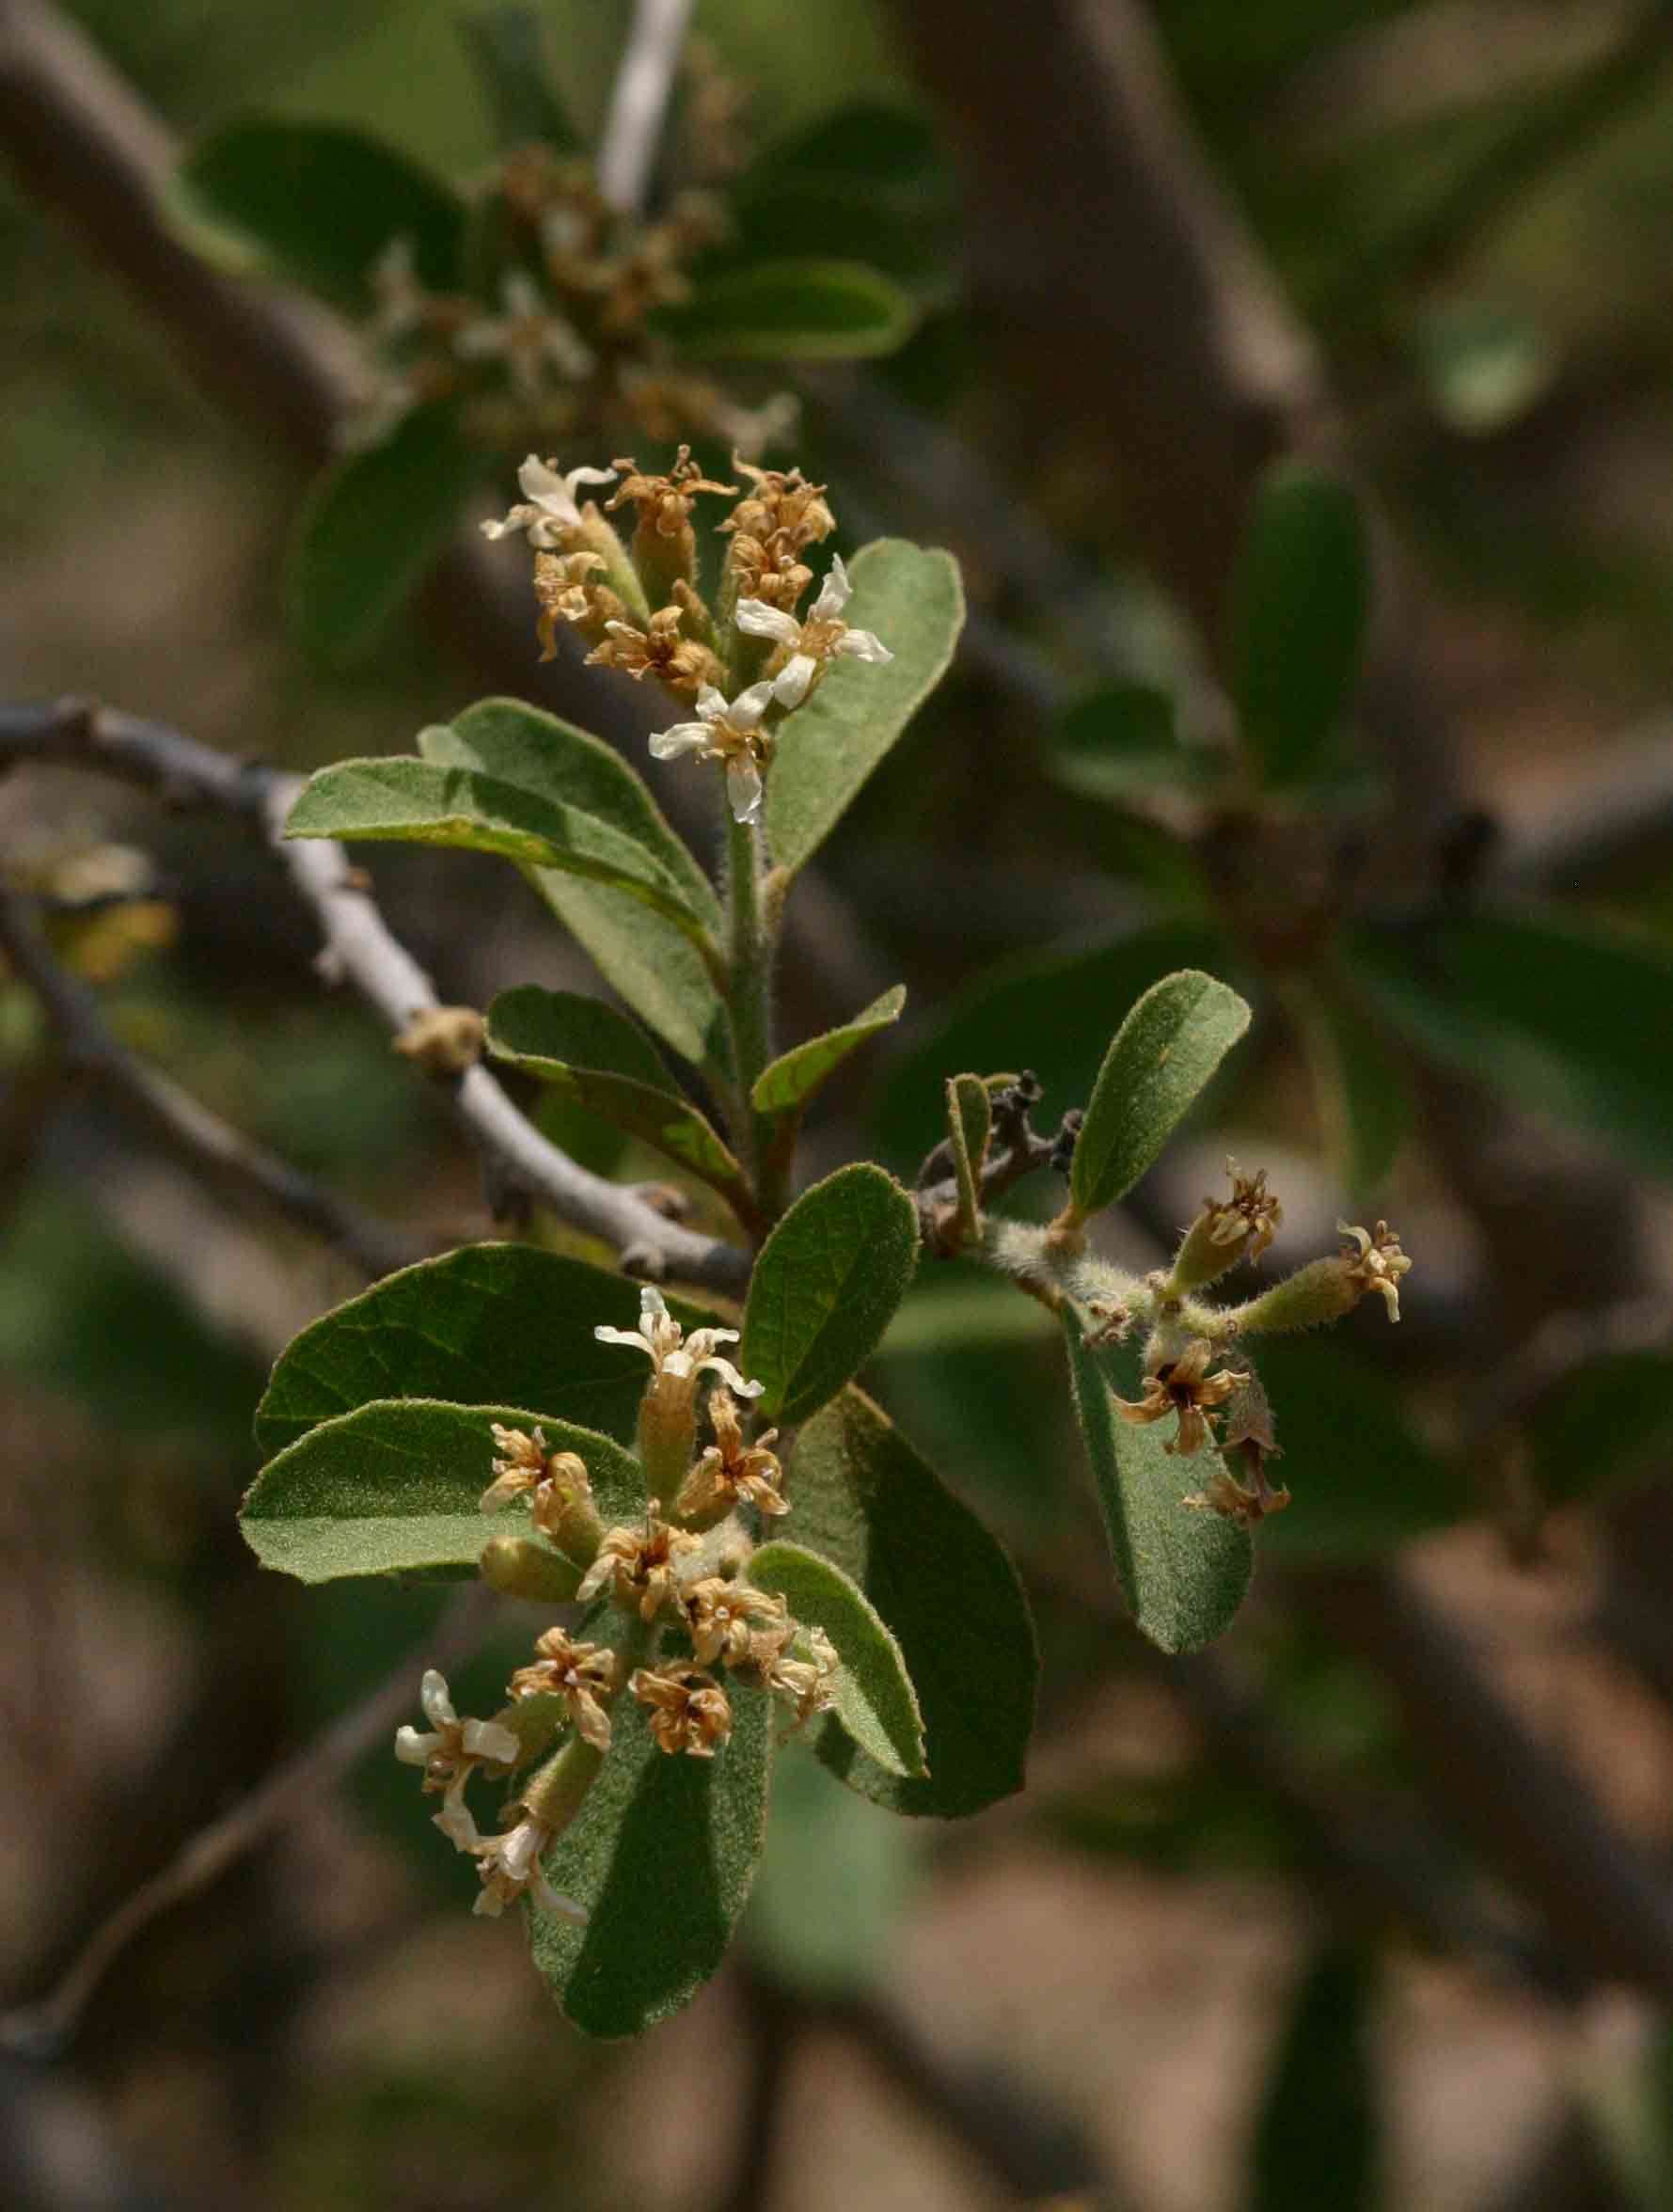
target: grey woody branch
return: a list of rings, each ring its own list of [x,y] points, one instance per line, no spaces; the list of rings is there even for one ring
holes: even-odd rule
[[[693,0],[636,0],[633,22],[614,86],[598,158],[599,189],[612,207],[630,213],[642,212],[650,189],[665,119],[692,11]]]
[[[0,766],[29,759],[96,767],[139,784],[176,805],[212,806],[240,815],[266,836],[323,930],[324,973],[352,983],[398,1036],[439,1003],[431,981],[391,933],[340,845],[329,841],[285,842],[281,828],[301,782],[258,764],[233,759],[158,723],[75,700],[0,707]],[[569,1224],[608,1242],[630,1271],[655,1277],[669,1275],[726,1296],[740,1297],[749,1279],[750,1257],[743,1250],[678,1224],[630,1187],[616,1185],[581,1167],[535,1130],[490,1071],[477,1065],[448,1082],[456,1116],[490,1162],[513,1185],[549,1206]]]

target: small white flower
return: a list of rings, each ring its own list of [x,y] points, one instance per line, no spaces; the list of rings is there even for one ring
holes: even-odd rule
[[[659,1291],[649,1286],[640,1288],[640,1323],[637,1333],[602,1325],[595,1326],[593,1334],[598,1341],[627,1346],[649,1355],[655,1376],[671,1375],[681,1380],[690,1380],[705,1369],[717,1372],[734,1392],[749,1398],[759,1396],[765,1386],[761,1381],[745,1381],[732,1364],[714,1350],[721,1342],[738,1342],[738,1331],[717,1327],[697,1329],[686,1339],[681,1324],[670,1314]]]
[[[521,1894],[529,1893],[542,1909],[577,1924],[585,1924],[589,1915],[576,1901],[555,1890],[541,1864],[542,1856],[553,1841],[554,1831],[545,1824],[528,1817],[511,1830],[473,1843],[483,1888],[473,1907],[475,1913],[496,1918]]]
[[[729,801],[735,819],[742,824],[758,820],[764,794],[760,766],[764,744],[760,722],[776,697],[773,685],[764,682],[750,686],[730,703],[713,685],[703,685],[697,695],[698,720],[677,724],[649,739],[652,757],[666,761],[687,753],[725,763]]]
[[[461,1721],[454,1709],[444,1676],[431,1668],[422,1677],[419,1699],[431,1728],[426,1732],[404,1724],[396,1733],[394,1750],[397,1760],[425,1769],[424,1790],[444,1792],[443,1809],[434,1822],[461,1851],[474,1849],[477,1830],[463,1793],[472,1772],[480,1765],[509,1772],[516,1762],[520,1747],[514,1735],[500,1723],[470,1719]]]
[[[455,352],[465,359],[502,358],[525,399],[540,398],[548,371],[555,370],[564,381],[576,382],[592,373],[596,358],[563,316],[549,304],[525,271],[509,272],[501,280],[501,316],[479,319],[459,331],[453,341]]]
[[[840,656],[873,664],[891,662],[893,654],[870,631],[849,627],[841,617],[853,590],[841,556],[835,556],[825,582],[804,623],[753,596],[740,599],[735,609],[736,626],[747,634],[769,640],[790,656],[770,681],[773,697],[787,710],[798,706],[805,698],[822,663]]]
[[[530,452],[519,467],[518,481],[526,500],[513,506],[502,520],[483,521],[482,533],[492,540],[525,530],[532,546],[546,551],[560,549],[581,527],[582,518],[576,496],[576,484],[609,484],[615,481],[615,472],[583,466],[560,475],[553,466]]]

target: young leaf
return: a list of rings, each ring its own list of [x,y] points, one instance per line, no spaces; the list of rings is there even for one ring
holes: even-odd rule
[[[1554,912],[1527,911],[1439,917],[1417,930],[1356,930],[1346,948],[1355,980],[1423,1050],[1499,1089],[1523,1110],[1549,1113],[1624,1147],[1650,1175],[1673,1177],[1673,1111],[1669,1110],[1667,1038],[1673,1035],[1673,956],[1665,942]]]
[[[947,1092],[950,1138],[959,1192],[961,1225],[967,1240],[979,1235],[981,1216],[981,1173],[986,1161],[992,1124],[991,1099],[986,1083],[972,1075],[963,1075],[948,1079]]]
[[[1383,1186],[1411,1121],[1412,1100],[1404,1071],[1375,1028],[1338,988],[1302,978],[1286,994],[1286,1002],[1300,1030],[1319,1092],[1321,1111],[1345,1192],[1357,1202]]]
[[[683,889],[652,852],[600,817],[470,770],[406,757],[344,761],[316,772],[297,798],[287,820],[286,836],[420,843],[498,854],[528,866],[557,869],[621,889],[693,933],[704,927],[687,904]]]
[[[530,1910],[529,1926],[534,1960],[571,2022],[601,2039],[637,2034],[682,2008],[718,1967],[746,1898],[764,1842],[773,1738],[772,1697],[733,1678],[725,1684],[734,1721],[731,1740],[711,1759],[662,1754],[650,1731],[648,1709],[624,1693],[611,1704],[613,1744],[575,1821],[545,1856],[545,1867],[556,1888],[589,1909],[584,1927]]]
[[[1183,1500],[1203,1491],[1223,1462],[1211,1446],[1190,1456],[1169,1454],[1163,1424],[1133,1425],[1120,1418],[1099,1360],[1084,1346],[1081,1319],[1065,1305],[1062,1317],[1075,1402],[1118,1580],[1137,1627],[1164,1651],[1175,1655],[1202,1649],[1225,1631],[1243,1601],[1253,1573],[1254,1553],[1249,1533],[1211,1511],[1188,1507]]]
[[[901,1778],[925,1776],[923,1716],[898,1643],[859,1587],[834,1563],[795,1543],[775,1540],[760,1547],[750,1559],[746,1576],[756,1588],[785,1597],[792,1618],[804,1626],[821,1628],[829,1636],[843,1666],[835,1686],[835,1714],[858,1747],[883,1768]]]
[[[1021,1788],[1034,1712],[1037,1657],[1027,1602],[1004,1549],[969,1509],[950,1493],[875,1404],[852,1386],[800,1430],[788,1479],[797,1538],[840,1567],[858,1585],[895,1636],[921,1707],[927,1777],[903,1780],[867,1756],[833,1720],[822,1730],[817,1746],[823,1762],[862,1794],[898,1812],[954,1818],[971,1814]]]
[[[1304,782],[1320,766],[1350,707],[1370,604],[1370,561],[1356,495],[1342,480],[1308,461],[1284,460],[1269,467],[1256,490],[1234,580],[1234,687],[1243,737],[1263,782],[1276,789]]]
[[[854,592],[843,617],[851,626],[873,629],[894,656],[889,664],[874,665],[843,656],[835,660],[812,698],[785,721],[767,785],[765,813],[769,849],[777,865],[794,874],[818,848],[942,675],[952,657],[965,618],[962,587],[956,564],[949,554],[886,538],[863,547],[848,566]]]
[[[1186,969],[1158,982],[1134,1004],[1113,1041],[1098,1074],[1075,1146],[1071,1178],[1073,1203],[1084,1216],[1114,1203],[1136,1183],[1160,1154],[1173,1130],[1250,1023],[1250,1008],[1236,992],[1205,972]]]
[[[493,1479],[493,1423],[543,1431],[551,1449],[576,1452],[586,1463],[603,1513],[609,1519],[627,1519],[643,1508],[643,1478],[637,1462],[620,1446],[590,1430],[529,1411],[411,1398],[376,1400],[315,1426],[266,1465],[246,1495],[240,1517],[244,1534],[262,1564],[313,1583],[349,1576],[447,1568],[472,1572],[489,1538],[509,1532],[540,1543],[525,1510],[481,1513],[479,1500]]]
[[[230,124],[192,150],[167,186],[167,205],[190,236],[235,269],[264,272],[298,282],[354,313],[366,313],[373,304],[371,271],[381,252],[398,239],[411,240],[415,273],[429,289],[447,292],[459,281],[466,218],[465,204],[450,185],[404,154],[348,125],[253,117]]]
[[[637,1327],[640,1302],[636,1285],[577,1260],[518,1243],[471,1245],[401,1271],[317,1319],[294,1338],[276,1363],[255,1421],[256,1441],[263,1455],[277,1453],[315,1426],[376,1399],[415,1398],[538,1407],[544,1414],[621,1438],[631,1435],[648,1370],[634,1372],[616,1351],[594,1341],[593,1326]],[[713,1319],[675,1299],[670,1307],[687,1327]]]
[[[894,351],[909,337],[918,320],[918,308],[908,294],[876,270],[841,261],[786,260],[723,271],[697,279],[689,299],[655,310],[654,322],[687,358],[749,360],[845,359],[874,356]]]
[[[752,1087],[751,1103],[758,1113],[778,1116],[793,1114],[798,1119],[808,1098],[855,1049],[898,1019],[906,1001],[906,986],[896,985],[842,1026],[807,1040],[770,1063]]]
[[[413,410],[382,441],[346,452],[314,482],[299,513],[288,553],[285,585],[291,621],[305,645],[328,664],[347,663],[368,649],[421,582],[453,534],[462,508],[481,473],[481,452],[464,434],[457,407],[447,399]]]
[[[779,1223],[756,1259],[746,1305],[739,1359],[745,1374],[765,1382],[760,1411],[785,1423],[801,1421],[834,1396],[873,1352],[909,1286],[916,1267],[919,1235],[917,1210],[909,1195],[884,1171],[866,1162],[842,1168],[802,1194]]]
[[[544,45],[541,9],[521,0],[496,0],[496,4],[461,16],[457,26],[470,62],[474,66],[501,147],[509,151],[537,141],[563,154],[579,150],[579,136],[551,85]]]
[[[577,804],[626,832],[652,852],[683,886],[693,910],[718,929],[720,912],[712,888],[634,771],[608,747],[538,709],[509,700],[489,700],[477,703],[451,725],[421,731],[418,747],[426,759],[444,765],[474,767],[545,798]],[[680,929],[623,893],[552,870],[534,870],[531,878],[543,897],[583,946],[606,979],[675,1051],[696,1065],[725,1070],[731,1058],[725,1010],[702,956]]]
[[[651,1044],[631,1022],[596,1000],[527,985],[499,995],[489,1009],[486,1042],[492,1055],[539,1078],[557,1092],[634,1133],[718,1190],[747,1223],[755,1220],[754,1201],[741,1165],[698,1108],[677,1092]]]

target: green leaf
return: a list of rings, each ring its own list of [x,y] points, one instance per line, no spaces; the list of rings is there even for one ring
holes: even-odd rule
[[[873,1352],[913,1278],[920,1230],[912,1198],[882,1168],[855,1162],[804,1192],[778,1224],[757,1258],[748,1294],[739,1356],[745,1374],[766,1384],[760,1411],[788,1424],[803,1420],[836,1394]]]
[[[1150,685],[1126,683],[1110,685],[1076,703],[1060,719],[1048,757],[1049,769],[1057,782],[1084,797],[1122,804],[1171,785],[1205,790],[1223,779],[1228,763],[1219,751],[1181,745],[1176,732],[1175,703],[1167,693]]]
[[[484,1515],[479,1502],[493,1478],[492,1422],[528,1430],[539,1423],[552,1449],[576,1452],[585,1461],[606,1519],[625,1520],[643,1508],[643,1477],[636,1461],[609,1438],[538,1412],[410,1398],[372,1401],[345,1415],[321,1422],[269,1462],[250,1488],[240,1515],[244,1533],[262,1564],[314,1583],[348,1576],[450,1568],[472,1572],[489,1538],[509,1532],[544,1544],[520,1509]]]
[[[1354,979],[1389,1017],[1428,1053],[1504,1093],[1521,1110],[1553,1114],[1626,1149],[1644,1170],[1661,1177],[1673,1177],[1673,1123],[1666,1039],[1673,1035],[1673,954],[1664,942],[1554,912],[1530,911],[1443,917],[1404,931],[1362,929],[1350,936],[1345,950]]]
[[[1083,1215],[1098,1211],[1126,1194],[1157,1159],[1173,1130],[1251,1021],[1250,1007],[1233,989],[1200,971],[1184,970],[1157,982],[1130,1010],[1112,1043],[1098,1074],[1075,1146],[1071,1180],[1073,1202]]]
[[[689,299],[656,310],[652,320],[681,354],[692,359],[784,360],[869,358],[894,351],[912,334],[919,313],[911,297],[880,272],[859,263],[830,260],[787,260],[763,262],[698,277]]]
[[[853,1051],[899,1019],[906,1001],[906,986],[896,985],[842,1026],[806,1040],[769,1064],[752,1086],[751,1104],[759,1114],[799,1118],[807,1100]]]
[[[959,1193],[961,1224],[967,1240],[979,1235],[981,1217],[981,1173],[986,1162],[992,1125],[991,1098],[986,1085],[975,1076],[963,1075],[948,1079],[947,1091],[950,1139]]]
[[[860,1588],[834,1563],[796,1543],[775,1540],[759,1547],[749,1562],[746,1577],[756,1588],[786,1598],[791,1615],[800,1625],[825,1630],[843,1666],[835,1686],[835,1714],[858,1747],[882,1767],[902,1778],[925,1776],[923,1719],[899,1645]]]
[[[698,1108],[678,1093],[652,1046],[634,1024],[596,1000],[527,985],[499,995],[489,1009],[486,1039],[489,1051],[636,1135],[720,1192],[746,1223],[757,1215],[749,1182],[738,1161]]]
[[[852,1386],[800,1430],[788,1477],[798,1539],[843,1569],[860,1588],[896,1637],[922,1712],[927,1778],[903,1780],[866,1756],[833,1720],[827,1722],[816,1746],[823,1762],[862,1794],[898,1812],[953,1818],[970,1814],[1021,1788],[1033,1717],[1038,1657],[1022,1587],[1004,1550],[967,1506],[951,1493],[875,1404]]]
[[[401,151],[348,125],[255,117],[229,124],[192,150],[166,189],[168,208],[194,240],[233,269],[275,275],[305,285],[350,312],[364,313],[374,304],[371,272],[381,252],[397,239],[411,239],[417,276],[431,290],[447,291],[459,281],[466,219],[465,203],[450,185]]]
[[[1413,1102],[1404,1071],[1376,1028],[1337,987],[1302,979],[1286,996],[1300,1030],[1319,1094],[1320,1109],[1340,1178],[1347,1194],[1356,1202],[1382,1189],[1411,1123]]]
[[[482,455],[466,436],[456,405],[444,398],[414,410],[383,440],[344,453],[314,482],[299,513],[287,556],[285,589],[290,620],[307,648],[333,666],[349,662],[368,649],[425,577],[451,538],[463,506],[481,474]]]
[[[623,890],[692,932],[704,927],[687,904],[683,888],[649,850],[600,817],[474,771],[408,757],[346,761],[315,772],[298,797],[287,820],[286,836],[418,843],[494,853],[529,866],[561,870]]]
[[[896,1934],[915,1890],[924,1835],[844,1787],[794,1738],[775,1762],[767,1840],[743,1927],[744,1941],[779,1983],[828,1999],[874,1985],[896,1952]]]
[[[1248,1533],[1211,1511],[1187,1507],[1184,1498],[1202,1492],[1223,1464],[1217,1450],[1207,1446],[1188,1457],[1167,1452],[1169,1424],[1131,1425],[1119,1416],[1099,1359],[1082,1342],[1082,1322],[1066,1305],[1062,1315],[1075,1402],[1118,1580],[1137,1627],[1166,1652],[1176,1654],[1200,1650],[1223,1633],[1237,1614],[1252,1579],[1255,1552]],[[1138,1397],[1135,1355],[1132,1381],[1124,1395]]]
[[[1526,1425],[1539,1493],[1555,1505],[1581,1497],[1595,1498],[1655,1472],[1673,1449],[1673,1350],[1643,1348],[1601,1353],[1570,1370],[1538,1404]]]
[[[1370,555],[1357,498],[1346,482],[1310,462],[1285,459],[1269,467],[1257,487],[1240,551],[1233,590],[1233,685],[1244,740],[1264,783],[1278,788],[1304,782],[1320,767],[1351,706],[1370,604]]]
[[[426,729],[418,741],[426,760],[473,767],[548,799],[578,805],[610,822],[650,850],[682,884],[693,910],[718,930],[720,911],[713,889],[633,769],[608,746],[551,716],[515,701],[497,699],[479,703],[447,727]],[[725,1070],[731,1059],[725,1010],[702,955],[680,929],[627,894],[552,870],[534,870],[531,878],[543,897],[587,951],[605,978],[671,1047],[696,1065]]]
[[[318,1319],[293,1338],[276,1364],[254,1422],[257,1444],[265,1456],[279,1451],[318,1424],[374,1400],[408,1398],[522,1406],[620,1438],[631,1436],[649,1370],[628,1367],[619,1351],[595,1342],[594,1325],[637,1328],[640,1305],[638,1286],[583,1262],[520,1244],[485,1242],[398,1272]],[[688,1327],[714,1318],[672,1299],[670,1309]]]
[[[765,812],[768,845],[776,864],[791,873],[800,869],[827,837],[949,666],[965,617],[960,575],[952,555],[885,538],[861,548],[848,567],[854,592],[844,612],[849,625],[874,630],[894,656],[890,663],[873,666],[849,656],[838,656],[809,701],[785,720],[766,790]]]
[[[510,150],[539,141],[564,154],[577,151],[581,143],[573,124],[552,87],[546,64],[541,8],[516,0],[500,0],[496,4],[461,16],[457,26],[468,58],[477,73],[501,148]]]
[[[1366,1958],[1355,1950],[1334,1946],[1320,1952],[1304,1976],[1274,2059],[1257,2119],[1249,2212],[1369,2212],[1379,2203],[1380,2131],[1370,2016],[1371,1975]]]
[[[613,1744],[576,1817],[545,1856],[545,1867],[557,1888],[589,1909],[590,1920],[580,1927],[531,1909],[529,1918],[534,1960],[571,2022],[592,2036],[612,2038],[637,2034],[682,2008],[720,1965],[764,1844],[773,1732],[772,1698],[732,1678],[726,1687],[734,1720],[731,1741],[711,1760],[660,1753],[650,1731],[648,1709],[624,1695],[612,1705]]]
[[[1128,934],[1106,942],[1032,954],[998,964],[960,992],[922,1041],[895,1062],[883,1100],[879,1134],[885,1158],[904,1172],[914,1174],[924,1156],[945,1132],[944,1078],[947,1068],[1031,1068],[1040,1076],[1050,1114],[1086,1099],[1097,1075],[1104,1044],[1101,1030],[1087,1019],[1087,1007],[1128,1005],[1160,974],[1180,967],[1217,963],[1226,955],[1223,940],[1207,930],[1165,926]]]
[[[1273,1408],[1277,1439],[1284,1454],[1269,1477],[1288,1486],[1293,1499],[1287,1509],[1261,1523],[1257,1542],[1262,1556],[1289,1565],[1348,1565],[1385,1556],[1398,1546],[1469,1515],[1477,1505],[1462,1475],[1433,1453],[1405,1416],[1402,1395],[1377,1367],[1333,1340],[1311,1338],[1263,1340],[1255,1354],[1260,1377]]]

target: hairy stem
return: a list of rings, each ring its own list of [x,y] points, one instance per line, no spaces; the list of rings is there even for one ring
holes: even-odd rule
[[[761,833],[754,824],[737,822],[727,808],[727,886],[730,963],[730,1011],[738,1088],[738,1138],[751,1168],[759,1208],[770,1220],[783,1209],[785,1167],[770,1159],[767,1125],[750,1104],[750,1089],[772,1057],[772,995],[776,933],[762,895]]]

